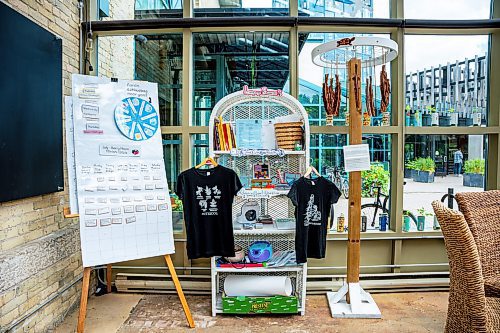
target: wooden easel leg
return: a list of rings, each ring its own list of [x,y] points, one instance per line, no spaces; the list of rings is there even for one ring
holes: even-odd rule
[[[168,267],[171,276],[173,281],[176,288],[177,293],[179,297],[187,320],[190,328],[195,328],[195,325],[188,305],[186,300],[181,286],[176,273],[171,257],[167,253],[164,257]]]
[[[85,267],[83,273],[83,279],[82,284],[81,297],[79,313],[77,328],[77,333],[83,333],[84,331],[85,321],[87,309],[88,293],[89,290],[90,276],[92,269],[91,267]]]
[[[112,266],[111,264],[107,264],[106,269],[106,279],[107,289],[107,293],[111,293],[112,291]]]

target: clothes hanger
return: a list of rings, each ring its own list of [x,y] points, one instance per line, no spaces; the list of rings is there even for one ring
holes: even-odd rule
[[[212,165],[214,167],[218,166],[218,163],[210,156],[208,156],[199,164],[194,168],[198,169],[205,165],[209,166]]]
[[[306,171],[304,175],[302,175],[306,178],[310,176],[312,172],[313,173],[315,174],[319,177],[321,177],[320,173],[317,170],[314,166],[309,166]]]

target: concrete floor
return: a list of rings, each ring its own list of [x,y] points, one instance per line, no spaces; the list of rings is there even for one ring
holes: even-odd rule
[[[307,296],[306,315],[278,316],[263,315],[255,316],[239,316],[229,315],[213,317],[210,314],[210,298],[206,296],[188,296],[187,298],[197,327],[194,331],[221,332],[347,332],[443,332],[446,318],[448,293],[443,292],[423,293],[372,294],[382,313],[383,319],[332,319],[325,295]],[[99,297],[91,297],[89,301],[85,333],[125,333],[188,332],[187,325],[178,297],[173,295],[140,295],[116,293]],[[54,331],[58,333],[74,332],[78,314],[78,308]]]

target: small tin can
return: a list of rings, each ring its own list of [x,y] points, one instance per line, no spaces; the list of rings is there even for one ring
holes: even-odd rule
[[[337,232],[344,232],[345,220],[344,216],[342,213],[337,219]]]
[[[387,231],[388,219],[388,214],[384,213],[381,213],[379,217],[379,231]]]
[[[434,216],[433,227],[434,230],[439,230],[440,228],[440,226],[436,216]]]
[[[411,220],[410,216],[406,215],[404,215],[403,218],[403,231],[405,232],[409,232],[410,230],[411,224]]]
[[[424,231],[425,227],[425,216],[418,216],[417,219],[417,230],[420,231]]]
[[[366,232],[367,230],[367,216],[363,215],[361,217],[361,230],[362,232]]]

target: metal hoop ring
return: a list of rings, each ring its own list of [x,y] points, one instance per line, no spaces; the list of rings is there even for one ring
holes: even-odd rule
[[[385,51],[380,55],[372,59],[362,60],[362,67],[371,67],[381,65],[390,62],[396,58],[398,54],[398,44],[394,41],[388,38],[372,37],[355,37],[351,42],[345,45],[339,45],[339,41],[335,40],[319,45],[312,50],[311,55],[313,63],[319,66],[329,68],[335,66],[346,67],[346,62],[339,62],[332,60],[325,59],[325,55],[329,52],[337,50],[342,50],[347,53],[352,49],[368,46],[379,47]]]

